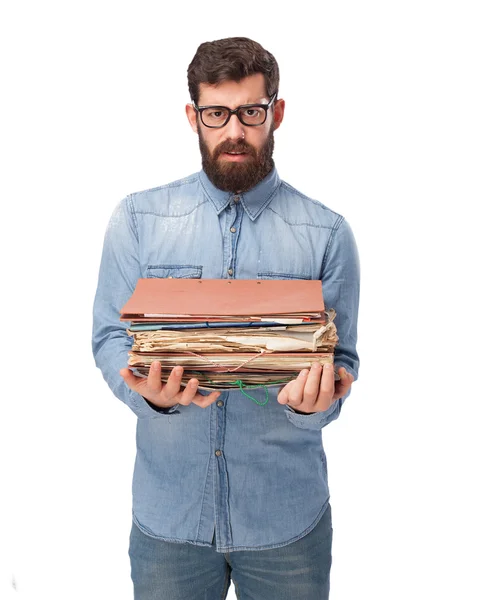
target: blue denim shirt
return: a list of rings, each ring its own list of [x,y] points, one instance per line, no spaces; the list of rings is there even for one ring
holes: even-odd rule
[[[137,452],[133,480],[133,520],[144,533],[168,541],[210,546],[215,542],[217,551],[256,550],[279,547],[303,537],[314,527],[327,507],[329,498],[326,457],[322,446],[322,428],[338,417],[345,398],[338,400],[325,412],[304,416],[276,402],[279,387],[269,388],[269,402],[261,407],[238,390],[223,392],[217,402],[204,410],[195,405],[174,407],[163,413],[155,411],[142,397],[126,386],[118,371],[127,365],[131,341],[118,314],[132,293],[139,278],[158,277],[266,279],[322,279],[325,307],[335,309],[339,341],[335,355],[336,366],[343,366],[357,378],[359,362],[356,349],[359,290],[359,262],[353,234],[345,219],[319,202],[310,199],[280,179],[275,169],[251,191],[236,196],[215,188],[203,171],[165,186],[129,195],[117,206],[107,227],[94,306],[93,349],[96,363],[114,394],[137,414]],[[257,402],[265,402],[265,392],[262,388],[247,391]]]

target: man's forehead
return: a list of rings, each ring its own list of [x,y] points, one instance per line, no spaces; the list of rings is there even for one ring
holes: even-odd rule
[[[229,106],[237,106],[241,104],[253,103],[263,101],[267,98],[264,78],[264,74],[254,74],[238,81],[230,80],[223,81],[217,84],[199,83],[199,105],[208,105],[213,104]]]

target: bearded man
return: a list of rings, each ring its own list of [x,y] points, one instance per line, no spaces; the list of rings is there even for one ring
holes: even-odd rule
[[[322,443],[322,429],[339,415],[359,368],[356,346],[359,293],[359,264],[354,236],[345,218],[281,180],[273,162],[274,134],[284,119],[285,103],[279,96],[279,68],[273,55],[256,42],[246,38],[231,38],[200,44],[187,72],[191,103],[186,106],[187,118],[199,141],[203,169],[198,173],[161,187],[129,195],[116,208],[106,233],[94,309],[93,347],[96,363],[115,395],[137,414],[137,450],[133,486],[133,521],[130,539],[131,570],[136,600],[223,600],[233,579],[237,596],[243,600],[325,600],[329,596],[332,532],[326,459]],[[269,402],[262,407],[262,390],[249,390],[249,397],[235,390],[204,392],[193,378],[182,388],[182,366],[174,368],[166,383],[161,382],[161,363],[152,363],[148,377],[139,377],[126,367],[131,340],[119,318],[119,311],[131,295],[139,277],[176,277],[218,279],[321,279],[325,306],[335,308],[339,343],[335,350],[335,363],[340,379],[336,380],[331,365],[314,365],[285,386],[270,388]]]

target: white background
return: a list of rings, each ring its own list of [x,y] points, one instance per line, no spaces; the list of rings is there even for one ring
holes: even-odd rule
[[[90,348],[91,311],[105,227],[115,205],[128,193],[170,182],[200,169],[197,141],[184,116],[187,67],[200,42],[241,34],[254,38],[275,55],[281,68],[280,96],[286,100],[285,121],[276,135],[276,162],[281,178],[344,215],[355,232],[361,259],[360,376],[339,420],[325,430],[334,524],[334,549],[331,600],[478,599],[478,477],[477,295],[472,286],[477,277],[478,125],[478,21],[471,2],[384,1],[291,3],[287,9],[273,2],[186,3],[73,1],[18,2],[0,14],[1,74],[1,229],[3,344],[2,359],[0,597],[39,600],[132,599],[127,552],[131,504],[130,488],[135,449],[133,413],[113,397],[92,359]]]

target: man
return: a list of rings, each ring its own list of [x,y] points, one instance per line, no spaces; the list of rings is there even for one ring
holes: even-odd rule
[[[275,58],[257,43],[246,38],[231,38],[201,44],[187,71],[191,103],[185,107],[189,124],[198,135],[203,167],[201,172],[174,183],[128,196],[117,206],[106,233],[94,309],[93,349],[97,363],[113,392],[137,414],[137,454],[133,485],[133,525],[129,543],[135,599],[224,600],[232,577],[241,600],[328,599],[332,533],[326,459],[322,444],[321,429],[337,417],[357,375],[356,330],[359,292],[359,264],[353,235],[344,218],[280,180],[273,161],[274,132],[283,121],[285,102],[278,96],[279,72]],[[184,389],[180,387],[182,368],[176,366],[165,384],[161,384],[161,364],[154,363],[147,378],[137,377],[126,367],[131,340],[119,320],[119,312],[141,277],[186,277],[262,279],[322,279],[325,305],[335,309],[339,340],[334,360],[341,379],[335,382],[333,369],[316,365],[285,386],[269,389],[269,402],[261,407],[239,391],[204,393],[198,390],[198,381],[192,378]],[[264,390],[248,390],[249,396],[263,404]]]

